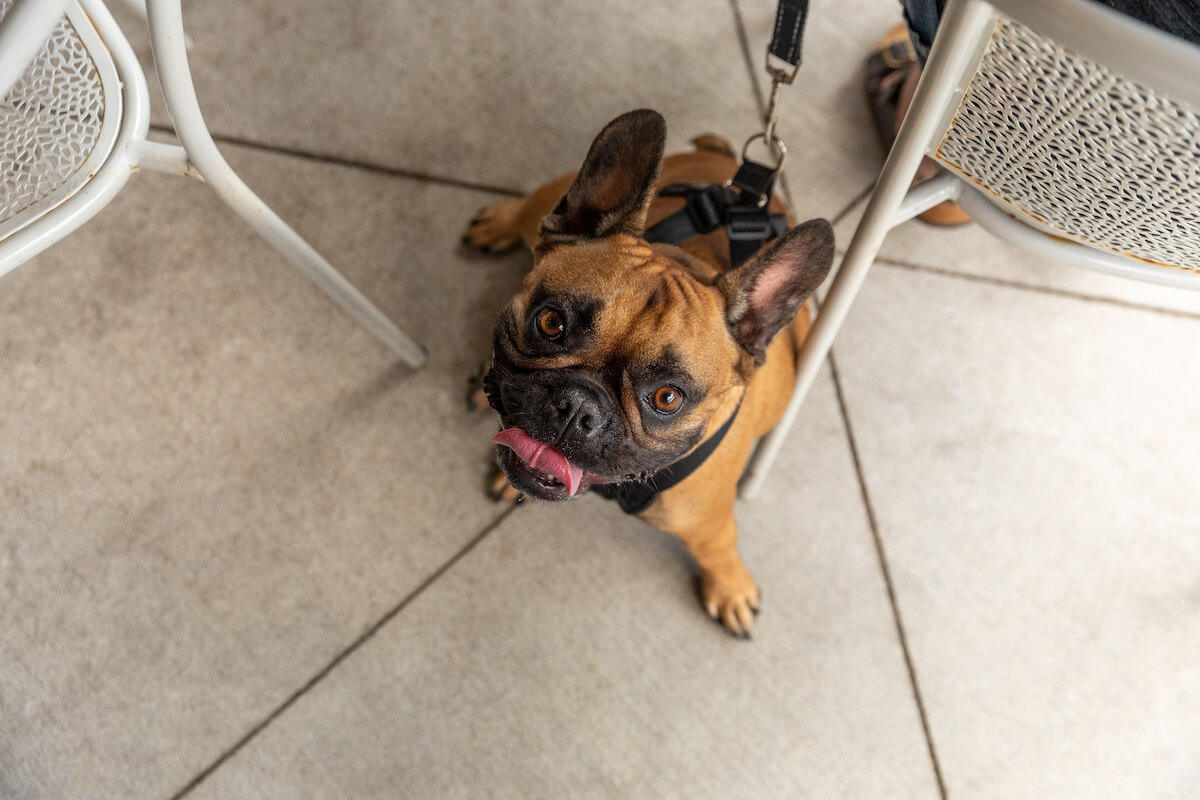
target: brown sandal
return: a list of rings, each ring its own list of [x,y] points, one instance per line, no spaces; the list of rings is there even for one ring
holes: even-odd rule
[[[905,24],[901,22],[889,30],[879,42],[867,62],[865,87],[874,123],[885,153],[890,151],[896,137],[898,107],[901,93],[907,80],[914,80],[919,73],[919,63]],[[955,202],[946,201],[922,213],[918,218],[929,224],[941,226],[956,226],[971,222],[969,217]],[[936,174],[937,168],[933,161],[925,156],[914,178],[914,183]]]

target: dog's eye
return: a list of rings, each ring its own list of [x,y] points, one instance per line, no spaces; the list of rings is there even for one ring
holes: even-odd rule
[[[565,325],[562,315],[557,311],[552,309],[548,309],[540,313],[537,319],[537,326],[540,333],[546,338],[552,341],[559,339],[564,333]]]
[[[672,386],[667,385],[659,388],[651,395],[649,399],[652,406],[658,411],[665,414],[672,414],[678,411],[681,407],[683,403],[683,396],[679,389]]]

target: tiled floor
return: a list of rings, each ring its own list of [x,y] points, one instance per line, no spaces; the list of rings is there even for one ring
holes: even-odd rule
[[[726,0],[598,3],[235,2],[186,3],[201,102],[231,161],[264,197],[432,350],[429,366],[416,374],[398,366],[197,184],[143,174],[96,220],[0,283],[0,798],[539,798],[544,797],[1193,798],[1200,783],[1200,406],[1200,298],[1111,280],[1037,261],[970,228],[948,233],[909,223],[888,240],[762,500],[739,508],[746,559],[763,586],[767,606],[752,644],[727,638],[696,607],[682,548],[598,500],[504,511],[482,496],[494,421],[463,410],[463,379],[486,353],[493,316],[517,286],[528,257],[480,258],[458,248],[462,227],[478,207],[576,165],[595,131],[620,110],[651,105],[667,115],[675,147],[705,129],[739,139],[754,130],[760,78],[747,67],[734,8]],[[814,4],[803,78],[784,98],[790,186],[800,214],[836,217],[845,242],[880,160],[858,87],[861,55],[898,14],[888,1]],[[739,0],[754,71],[772,19],[768,0]],[[133,17],[120,14],[138,49],[148,53]]]

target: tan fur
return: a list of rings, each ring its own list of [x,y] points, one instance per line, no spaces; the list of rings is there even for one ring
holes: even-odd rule
[[[739,556],[733,508],[739,478],[756,439],[772,428],[782,415],[793,386],[798,347],[809,331],[808,306],[803,307],[791,327],[772,342],[765,362],[743,390],[735,364],[743,364],[742,374],[752,371],[752,358],[727,335],[721,311],[724,300],[712,282],[729,267],[728,242],[723,230],[686,241],[678,248],[620,235],[554,249],[539,260],[514,308],[519,316],[528,310],[523,305],[537,282],[548,289],[570,289],[605,300],[597,346],[589,353],[564,356],[562,366],[601,364],[615,355],[654,357],[667,340],[686,353],[689,369],[701,374],[712,389],[693,413],[709,418],[705,439],[721,427],[742,401],[736,421],[715,453],[689,478],[663,493],[656,504],[640,516],[646,523],[681,538],[700,567],[702,602],[707,612],[735,633],[749,634],[760,599],[757,586]],[[470,244],[482,248],[522,241],[532,249],[538,242],[539,221],[555,207],[574,179],[574,172],[550,182],[524,198],[501,203],[483,210],[466,235]],[[738,167],[729,146],[715,137],[701,137],[696,151],[664,158],[659,186],[681,181],[725,182]],[[682,206],[681,198],[653,198],[646,223],[652,225]],[[635,416],[638,399],[627,386],[620,399]],[[654,327],[639,322],[645,313],[659,314]],[[676,258],[683,250],[686,269],[680,270]],[[655,298],[655,288],[665,285],[666,295]],[[776,199],[772,208],[781,213],[785,210]],[[697,307],[713,313],[695,314]]]

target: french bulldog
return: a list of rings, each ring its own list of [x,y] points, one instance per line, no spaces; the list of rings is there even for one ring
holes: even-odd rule
[[[671,245],[644,240],[645,229],[682,207],[681,198],[657,196],[656,186],[684,182],[723,183],[737,171],[737,160],[727,142],[711,135],[697,138],[694,151],[663,158],[667,126],[658,112],[637,109],[613,120],[595,138],[579,171],[553,180],[529,195],[484,208],[468,227],[465,244],[495,253],[526,244],[533,252],[533,267],[495,325],[491,368],[484,382],[488,401],[499,415],[502,431],[494,438],[499,465],[510,486],[500,494],[560,502],[594,491],[616,499],[641,498],[632,504],[641,520],[682,540],[698,565],[702,608],[734,634],[749,638],[760,606],[760,590],[738,553],[734,503],[739,479],[755,443],[783,414],[793,387],[797,352],[811,325],[807,301],[831,268],[835,248],[830,224],[821,218],[793,226],[734,269],[724,228]],[[687,477],[668,480],[681,466]],[[776,198],[771,210],[786,211]]]

